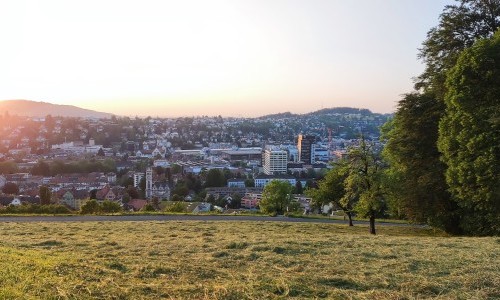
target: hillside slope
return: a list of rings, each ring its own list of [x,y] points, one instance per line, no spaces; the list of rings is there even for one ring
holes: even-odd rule
[[[27,100],[5,100],[0,102],[0,114],[3,114],[7,112],[11,115],[15,115],[33,117],[43,117],[47,115],[69,117],[92,118],[110,118],[112,114],[101,112],[85,109],[70,105],[61,105],[44,102],[39,102]]]

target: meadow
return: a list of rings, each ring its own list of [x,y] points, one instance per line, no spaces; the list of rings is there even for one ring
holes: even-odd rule
[[[366,226],[349,227],[335,224],[229,221],[210,222],[194,221],[171,221],[167,222],[134,222],[0,223],[0,299],[289,299],[496,299],[500,298],[500,238],[451,237],[431,229],[389,226],[379,226],[377,236],[370,236]]]

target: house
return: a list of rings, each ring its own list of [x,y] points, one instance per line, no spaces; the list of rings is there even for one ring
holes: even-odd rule
[[[60,203],[66,205],[75,210],[80,210],[81,206],[86,202],[88,197],[87,196],[88,194],[86,190],[81,190],[71,189],[73,190],[68,190],[64,191],[64,190],[58,192],[57,194],[60,195]]]
[[[18,198],[14,198],[10,203],[10,205],[18,206],[22,204],[21,200]]]
[[[151,192],[151,196],[153,197],[157,197],[161,199],[169,199],[170,197],[170,189],[167,182],[154,182],[152,186]]]
[[[113,188],[108,185],[101,189],[97,191],[96,195],[96,199],[99,201],[106,201],[104,200],[113,201],[121,201],[121,199],[123,195],[123,188],[117,187],[113,187]]]
[[[141,199],[133,199],[128,202],[128,203],[124,205],[124,209],[128,210],[137,211],[141,210],[148,202],[147,200]]]
[[[259,203],[262,198],[262,194],[260,193],[246,193],[244,197],[242,197],[241,202],[241,206],[242,208],[251,209],[255,209],[258,207]]]
[[[209,212],[211,209],[211,204],[206,202],[202,202],[197,206],[195,208],[192,212],[192,213],[196,213]]]

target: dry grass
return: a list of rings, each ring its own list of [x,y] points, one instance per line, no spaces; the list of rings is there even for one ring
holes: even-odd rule
[[[448,237],[430,230],[400,227],[379,227],[379,236],[366,235],[366,227],[358,226],[354,228],[330,224],[256,222],[210,222],[187,221],[183,222],[106,222],[68,223],[0,223],[0,299],[270,299],[274,298],[383,299],[500,299],[500,239]]]

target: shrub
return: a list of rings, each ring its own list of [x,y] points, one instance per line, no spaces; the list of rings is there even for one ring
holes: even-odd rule
[[[154,206],[150,203],[147,203],[141,210],[141,211],[150,212],[155,211],[155,210]]]
[[[169,205],[165,208],[165,211],[170,212],[186,212],[186,210],[184,204],[181,202],[175,202]]]
[[[70,209],[63,205],[59,205],[53,204],[49,205],[29,204],[27,205],[22,205],[18,206],[10,205],[0,210],[0,214],[65,214],[72,213]]]
[[[122,210],[122,208],[119,203],[112,201],[105,200],[101,205],[101,211],[105,213],[114,213],[118,212]]]
[[[97,201],[92,199],[93,200],[88,200],[85,204],[81,206],[81,211],[80,209],[81,214],[95,214],[99,212],[101,208],[98,202]]]

